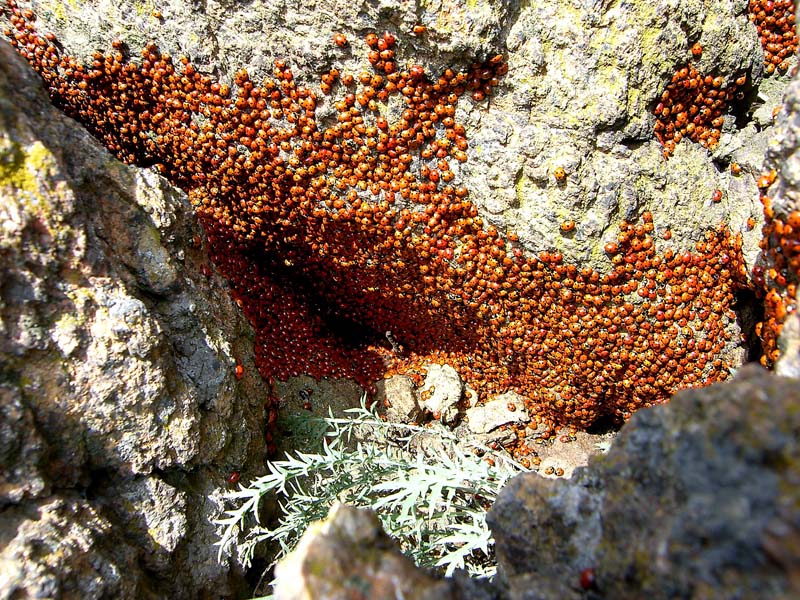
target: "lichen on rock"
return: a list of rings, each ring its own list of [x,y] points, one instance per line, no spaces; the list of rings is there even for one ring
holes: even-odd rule
[[[233,367],[237,360],[252,364],[252,335],[217,275],[209,283],[199,269],[205,258],[191,243],[202,236],[184,196],[158,176],[118,163],[82,129],[51,106],[36,74],[6,45],[0,47],[0,403],[0,504],[3,508],[3,594],[60,596],[76,589],[82,597],[140,598],[152,580],[182,596],[213,585],[234,590],[242,575],[217,562],[212,543],[214,531],[207,521],[219,508],[203,499],[224,484],[230,468],[256,469],[265,444],[262,436],[264,385],[252,375],[237,383]]]

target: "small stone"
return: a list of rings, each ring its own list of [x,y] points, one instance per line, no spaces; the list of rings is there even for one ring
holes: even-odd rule
[[[424,366],[427,372],[420,394],[422,399],[421,406],[430,412],[439,414],[440,421],[446,424],[452,422],[458,414],[457,404],[461,398],[464,390],[464,385],[460,377],[453,367],[449,365],[441,365],[429,363]]]
[[[409,423],[418,420],[421,412],[417,397],[413,380],[409,377],[404,375],[395,375],[377,383],[378,392],[376,398],[379,403],[387,402],[387,415],[390,420],[397,422]]]
[[[296,549],[276,566],[276,597],[285,600],[312,598],[402,598],[422,600],[451,595],[450,583],[446,580],[436,580],[425,572],[416,568],[411,560],[405,557],[382,530],[378,519],[373,511],[335,504],[325,520],[311,525],[304,534]]]
[[[775,372],[784,377],[800,378],[800,316],[793,314],[788,317],[781,330],[780,337],[780,341],[781,357],[775,365]]]
[[[513,392],[507,392],[498,396],[493,400],[482,406],[475,407],[467,410],[468,426],[473,433],[487,433],[505,424],[520,422],[528,422],[530,418],[526,411],[523,397]]]

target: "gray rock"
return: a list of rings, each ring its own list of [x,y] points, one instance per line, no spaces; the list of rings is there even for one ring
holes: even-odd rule
[[[464,391],[464,385],[459,375],[452,366],[429,363],[423,366],[427,372],[423,385],[420,389],[420,406],[434,414],[445,424],[451,423],[458,415],[458,404]]]
[[[570,481],[545,480],[534,474],[518,475],[502,492],[487,516],[495,538],[498,561],[510,598],[583,598],[579,583],[582,570],[593,568],[600,597],[701,598],[759,597],[787,598],[798,594],[798,559],[800,480],[800,416],[795,409],[800,401],[800,382],[774,376],[750,365],[732,383],[681,392],[669,404],[637,412],[624,428],[607,454],[592,460],[588,468],[579,468]]]
[[[772,291],[778,294],[779,302],[766,302],[765,329],[770,321],[777,322],[780,329],[777,343],[766,342],[765,354],[773,354],[777,349],[780,359],[775,366],[778,373],[797,376],[800,372],[800,327],[796,311],[797,303],[785,286],[768,275],[773,268],[787,279],[782,283],[797,282],[799,274],[797,269],[786,265],[787,259],[797,254],[790,248],[796,238],[796,232],[784,235],[775,230],[767,240],[768,245],[759,256],[759,265],[764,274],[763,292]],[[775,218],[787,223],[789,214],[800,209],[800,125],[800,78],[796,78],[786,90],[783,105],[777,117],[777,124],[770,133],[769,144],[763,167],[763,172],[771,172],[777,176],[771,186],[763,193],[769,198]],[[772,355],[766,357],[770,366],[776,357]],[[778,311],[779,306],[787,314],[781,315]]]
[[[474,433],[487,433],[505,424],[513,423],[528,422],[530,418],[525,407],[524,398],[514,392],[507,392],[480,406],[466,410],[469,430]],[[514,406],[513,412],[509,407]]]
[[[260,0],[244,4],[220,0],[200,4],[179,0],[159,2],[160,19],[153,17],[131,0],[99,0],[66,4],[58,0],[40,0],[40,19],[79,57],[88,59],[97,48],[107,48],[116,36],[124,40],[135,56],[148,40],[157,40],[165,52],[190,56],[195,64],[229,82],[236,68],[245,67],[255,80],[271,71],[274,58],[287,58],[301,82],[317,84],[315,75],[332,66],[356,73],[364,67],[364,49],[360,41],[365,32],[387,29],[398,35],[400,63],[418,62],[434,73],[501,52],[507,56],[510,69],[490,107],[478,101],[461,112],[470,140],[470,161],[458,169],[478,206],[496,226],[516,230],[529,251],[559,249],[566,257],[607,270],[604,255],[593,251],[614,231],[615,222],[646,210],[654,212],[656,225],[673,228],[673,243],[697,239],[700,232],[726,218],[737,230],[754,211],[755,173],[736,180],[701,147],[684,142],[673,159],[665,163],[653,134],[652,109],[670,76],[691,57],[689,47],[699,41],[705,50],[696,65],[703,73],[719,73],[729,82],[744,72],[751,72],[755,85],[761,82],[763,56],[755,28],[749,21],[745,2],[689,0],[676,7],[665,0],[652,3],[628,0],[611,5],[588,3],[573,6],[554,0],[529,5],[493,1],[469,5],[449,0],[430,4],[376,2],[357,4],[318,0],[291,9]],[[558,225],[569,215],[580,225],[574,237],[561,236]],[[345,33],[350,43],[343,51],[330,43],[334,32]],[[558,186],[551,175],[559,165],[569,173],[566,185]],[[726,203],[713,205],[708,200],[713,189],[725,191]],[[428,31],[419,37],[410,33],[415,24],[424,24]],[[756,247],[756,236],[746,236],[746,242]],[[685,186],[687,175],[698,186]]]
[[[782,328],[780,339],[781,351],[781,357],[775,365],[775,372],[782,376],[800,379],[800,314],[794,313],[788,317]]]
[[[414,383],[410,377],[403,375],[394,375],[386,379],[380,381],[376,384],[377,389],[376,400],[381,404],[385,399],[388,407],[386,413],[390,420],[404,423],[417,422],[421,416],[421,412]]]
[[[11,386],[2,383],[0,387],[0,467],[0,506],[19,503],[25,499],[35,498],[45,494],[49,483],[45,470],[47,458],[47,446],[38,430],[31,411]]]
[[[693,61],[701,72],[721,75],[728,84],[746,72],[755,91],[764,90],[764,109],[776,102],[787,77],[774,77],[762,82],[763,55],[754,25],[748,20],[747,2],[696,0],[682,2],[627,0],[612,3],[543,1],[532,4],[496,1],[466,4],[449,0],[431,3],[390,2],[344,3],[337,0],[315,0],[295,6],[256,0],[251,2],[163,0],[156,15],[134,0],[89,0],[77,3],[43,0],[36,3],[42,29],[51,29],[74,55],[86,61],[97,48],[107,48],[119,37],[134,57],[150,39],[173,56],[186,55],[201,69],[230,84],[237,69],[244,66],[256,82],[271,71],[274,59],[286,59],[299,83],[316,87],[320,73],[332,67],[355,74],[367,67],[364,33],[387,29],[398,36],[398,65],[420,63],[433,75],[502,52],[510,68],[489,102],[464,101],[456,116],[467,128],[469,162],[451,166],[488,224],[519,234],[521,246],[529,253],[558,250],[567,261],[607,272],[612,266],[601,247],[616,237],[621,219],[634,219],[647,209],[654,214],[657,250],[690,248],[709,229],[723,222],[743,237],[743,250],[749,266],[758,253],[759,227],[747,228],[748,219],[759,217],[756,182],[770,123],[746,123],[743,104],[730,108],[720,149],[713,154],[685,140],[668,162],[653,135],[653,109],[673,73],[689,61],[695,41],[703,45],[703,55]],[[736,319],[729,319],[721,359],[735,367],[744,361]],[[171,282],[170,270],[153,272],[153,259],[138,266],[144,278]],[[321,102],[316,115],[323,122],[336,116],[329,102]],[[343,49],[331,44],[334,32],[346,34],[349,44]],[[573,234],[563,235],[559,225],[569,218],[578,224]],[[556,168],[564,168],[568,177],[562,185],[553,178]],[[740,162],[742,175],[731,175],[728,162]],[[411,34],[415,24],[426,25],[426,34]],[[723,191],[723,202],[710,201],[716,189]],[[668,242],[660,237],[668,228],[673,236]],[[401,102],[386,109],[396,115]]]
[[[178,490],[156,477],[146,477],[124,482],[104,490],[104,503],[108,513],[116,516],[115,521],[123,524],[128,534],[128,543],[143,551],[143,560],[149,569],[166,575],[171,566],[171,558],[176,549],[185,538],[187,533],[187,494]]]
[[[253,333],[216,275],[209,280],[200,272],[208,257],[192,241],[203,237],[185,196],[153,173],[119,164],[80,127],[51,106],[38,78],[4,41],[0,46],[0,290],[0,503],[4,516],[0,537],[4,540],[2,597],[145,597],[144,582],[176,597],[194,597],[203,589],[229,594],[241,583],[241,572],[232,564],[209,566],[197,557],[214,554],[209,524],[220,508],[206,500],[233,469],[256,474],[264,454],[262,401],[267,392],[253,365]],[[233,374],[237,361],[244,363],[246,376],[239,382]]]
[[[411,560],[401,554],[394,542],[384,533],[377,517],[372,511],[337,504],[331,510],[326,520],[311,525],[303,536],[296,549],[276,566],[276,594],[277,600],[299,600],[303,599],[332,600],[351,598],[403,598],[411,600],[435,600],[445,597],[480,600],[493,597],[477,584],[463,578],[441,580],[416,568]]]
[[[229,83],[235,70],[245,66],[256,81],[271,70],[272,59],[285,57],[302,83],[312,83],[330,66],[357,73],[365,66],[363,45],[337,50],[329,41],[340,30],[352,40],[368,31],[387,28],[399,34],[398,63],[419,62],[433,73],[502,51],[510,68],[492,101],[468,103],[458,115],[468,128],[470,162],[454,168],[487,222],[518,233],[525,251],[559,250],[566,260],[605,271],[610,263],[599,249],[616,234],[616,223],[651,210],[658,234],[670,227],[672,241],[656,240],[658,248],[687,248],[721,220],[742,233],[748,265],[758,253],[759,227],[747,231],[746,220],[761,214],[755,184],[783,78],[761,81],[762,53],[743,0],[724,1],[515,2],[353,3],[319,0],[304,3],[162,0],[157,12],[135,0],[35,1],[42,31],[53,30],[70,52],[89,63],[92,52],[120,36],[134,56],[150,39],[175,56],[186,54],[202,69]],[[30,595],[51,596],[72,585],[86,594],[128,597],[137,592],[113,574],[121,569],[134,583],[141,572],[132,545],[108,533],[117,526],[139,541],[142,511],[162,511],[160,538],[173,548],[173,576],[162,585],[188,594],[212,583],[215,594],[227,593],[227,566],[211,566],[207,523],[224,469],[253,465],[262,454],[260,401],[266,394],[250,374],[239,384],[230,375],[237,359],[252,373],[251,335],[214,275],[208,283],[196,269],[205,258],[187,242],[199,232],[188,217],[186,200],[153,174],[121,166],[47,106],[33,76],[16,66],[0,71],[0,184],[5,193],[0,208],[0,400],[0,503],[21,512],[20,503],[56,501],[52,489],[95,489],[99,472],[108,480],[108,496],[125,492],[134,500],[128,512],[111,502],[64,512],[62,532],[73,528],[108,575],[102,584],[75,585],[64,573],[83,571],[72,552],[45,578],[15,562]],[[737,128],[728,115],[723,143],[714,155],[685,141],[666,163],[654,138],[652,108],[672,73],[686,61],[695,40],[705,47],[697,68],[729,80],[746,71],[767,98],[751,126]],[[546,542],[569,538],[578,550],[567,560],[557,553],[546,578],[535,570],[537,559],[514,555],[513,589],[532,598],[574,596],[577,572],[602,549],[599,516],[604,495],[600,481],[588,476],[569,489],[555,481],[530,494],[561,510],[551,529],[538,532]],[[636,579],[647,569],[609,550],[607,571],[612,592],[629,580],[650,591],[662,578]],[[798,530],[786,520],[775,523],[764,543],[776,565],[794,563],[779,534]],[[624,488],[659,480],[667,467],[652,458],[647,471],[634,454]],[[36,519],[17,521],[2,530],[26,534],[7,551],[19,563],[36,537]],[[796,150],[797,111],[790,111],[776,140],[775,163]],[[461,391],[444,394],[444,380],[432,391],[444,423],[454,420]],[[738,327],[731,319],[724,360],[735,367],[742,361]],[[661,539],[644,526],[629,545],[649,558]],[[703,564],[677,572],[675,590],[694,576],[700,597],[705,593]],[[697,526],[716,544],[719,519],[711,518]],[[668,572],[676,563],[666,547],[654,563]],[[796,172],[786,169],[786,199],[796,196]],[[568,217],[578,224],[574,235],[560,235],[559,224]],[[723,504],[720,518],[739,518],[748,512]],[[429,32],[416,38],[407,32],[420,21]],[[526,552],[528,530],[522,526],[515,535]],[[742,164],[741,176],[730,175],[728,160]],[[568,173],[562,185],[552,175],[559,166]],[[709,202],[714,189],[723,190],[724,202]],[[152,509],[145,496],[151,493],[163,503]],[[75,520],[86,509],[86,534]],[[162,570],[164,557],[156,556],[151,567]],[[3,46],[3,65],[15,65]],[[771,462],[756,445],[751,454]],[[748,534],[760,516],[741,528]],[[752,425],[737,423],[733,434]],[[322,104],[320,119],[332,112]]]
[[[122,539],[111,540],[114,524],[105,518],[86,501],[70,495],[64,495],[8,507],[0,513],[0,530],[3,543],[0,549],[0,597],[5,599],[18,598],[117,598],[130,599],[152,597],[144,588],[136,550]]]

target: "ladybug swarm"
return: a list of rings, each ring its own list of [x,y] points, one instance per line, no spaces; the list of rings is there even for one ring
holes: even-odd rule
[[[735,328],[735,292],[744,275],[739,242],[724,228],[709,231],[692,249],[657,251],[652,216],[645,212],[638,223],[621,222],[618,236],[606,243],[608,273],[566,263],[556,250],[527,256],[514,233],[502,233],[481,218],[458,174],[469,147],[464,126],[456,120],[456,105],[462,101],[481,103],[489,98],[507,68],[500,55],[461,71],[447,69],[436,77],[419,64],[401,65],[395,58],[395,35],[368,33],[363,50],[372,70],[359,73],[324,72],[316,88],[298,85],[288,64],[278,59],[270,76],[257,83],[242,69],[228,85],[198,72],[187,58],[175,60],[148,44],[138,64],[126,59],[124,42],[117,40],[108,54],[97,52],[86,66],[60,51],[52,34],[37,34],[34,14],[7,0],[8,38],[45,81],[53,102],[84,125],[123,162],[154,167],[188,194],[207,233],[210,254],[257,333],[256,353],[259,370],[268,379],[307,373],[315,377],[354,377],[368,387],[380,376],[417,369],[426,361],[449,362],[482,397],[510,389],[520,392],[541,423],[587,427],[603,416],[625,418],[641,407],[665,401],[678,389],[709,384],[729,376],[723,352]],[[332,122],[317,120],[316,111],[323,104],[336,110]],[[395,119],[387,108],[389,102],[402,104]],[[726,93],[712,81],[705,89]],[[580,228],[570,220],[562,228]],[[387,330],[397,342],[386,343]]]

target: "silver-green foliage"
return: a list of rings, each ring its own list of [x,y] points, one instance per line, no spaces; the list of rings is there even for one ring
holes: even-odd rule
[[[324,420],[328,429],[321,451],[314,453],[298,452],[267,464],[269,473],[225,494],[230,506],[217,521],[220,530],[219,559],[236,549],[244,565],[249,565],[257,545],[272,539],[280,545],[276,562],[292,550],[309,524],[325,517],[335,502],[375,509],[388,534],[398,541],[402,550],[420,566],[443,569],[448,576],[457,568],[464,568],[473,575],[486,577],[494,575],[493,541],[485,521],[485,512],[508,479],[524,468],[508,458],[484,447],[466,447],[452,432],[383,421],[365,406],[360,408],[348,410],[352,418],[340,419],[330,416]],[[267,494],[276,494],[281,504],[277,523],[271,528],[259,524],[259,504]]]

